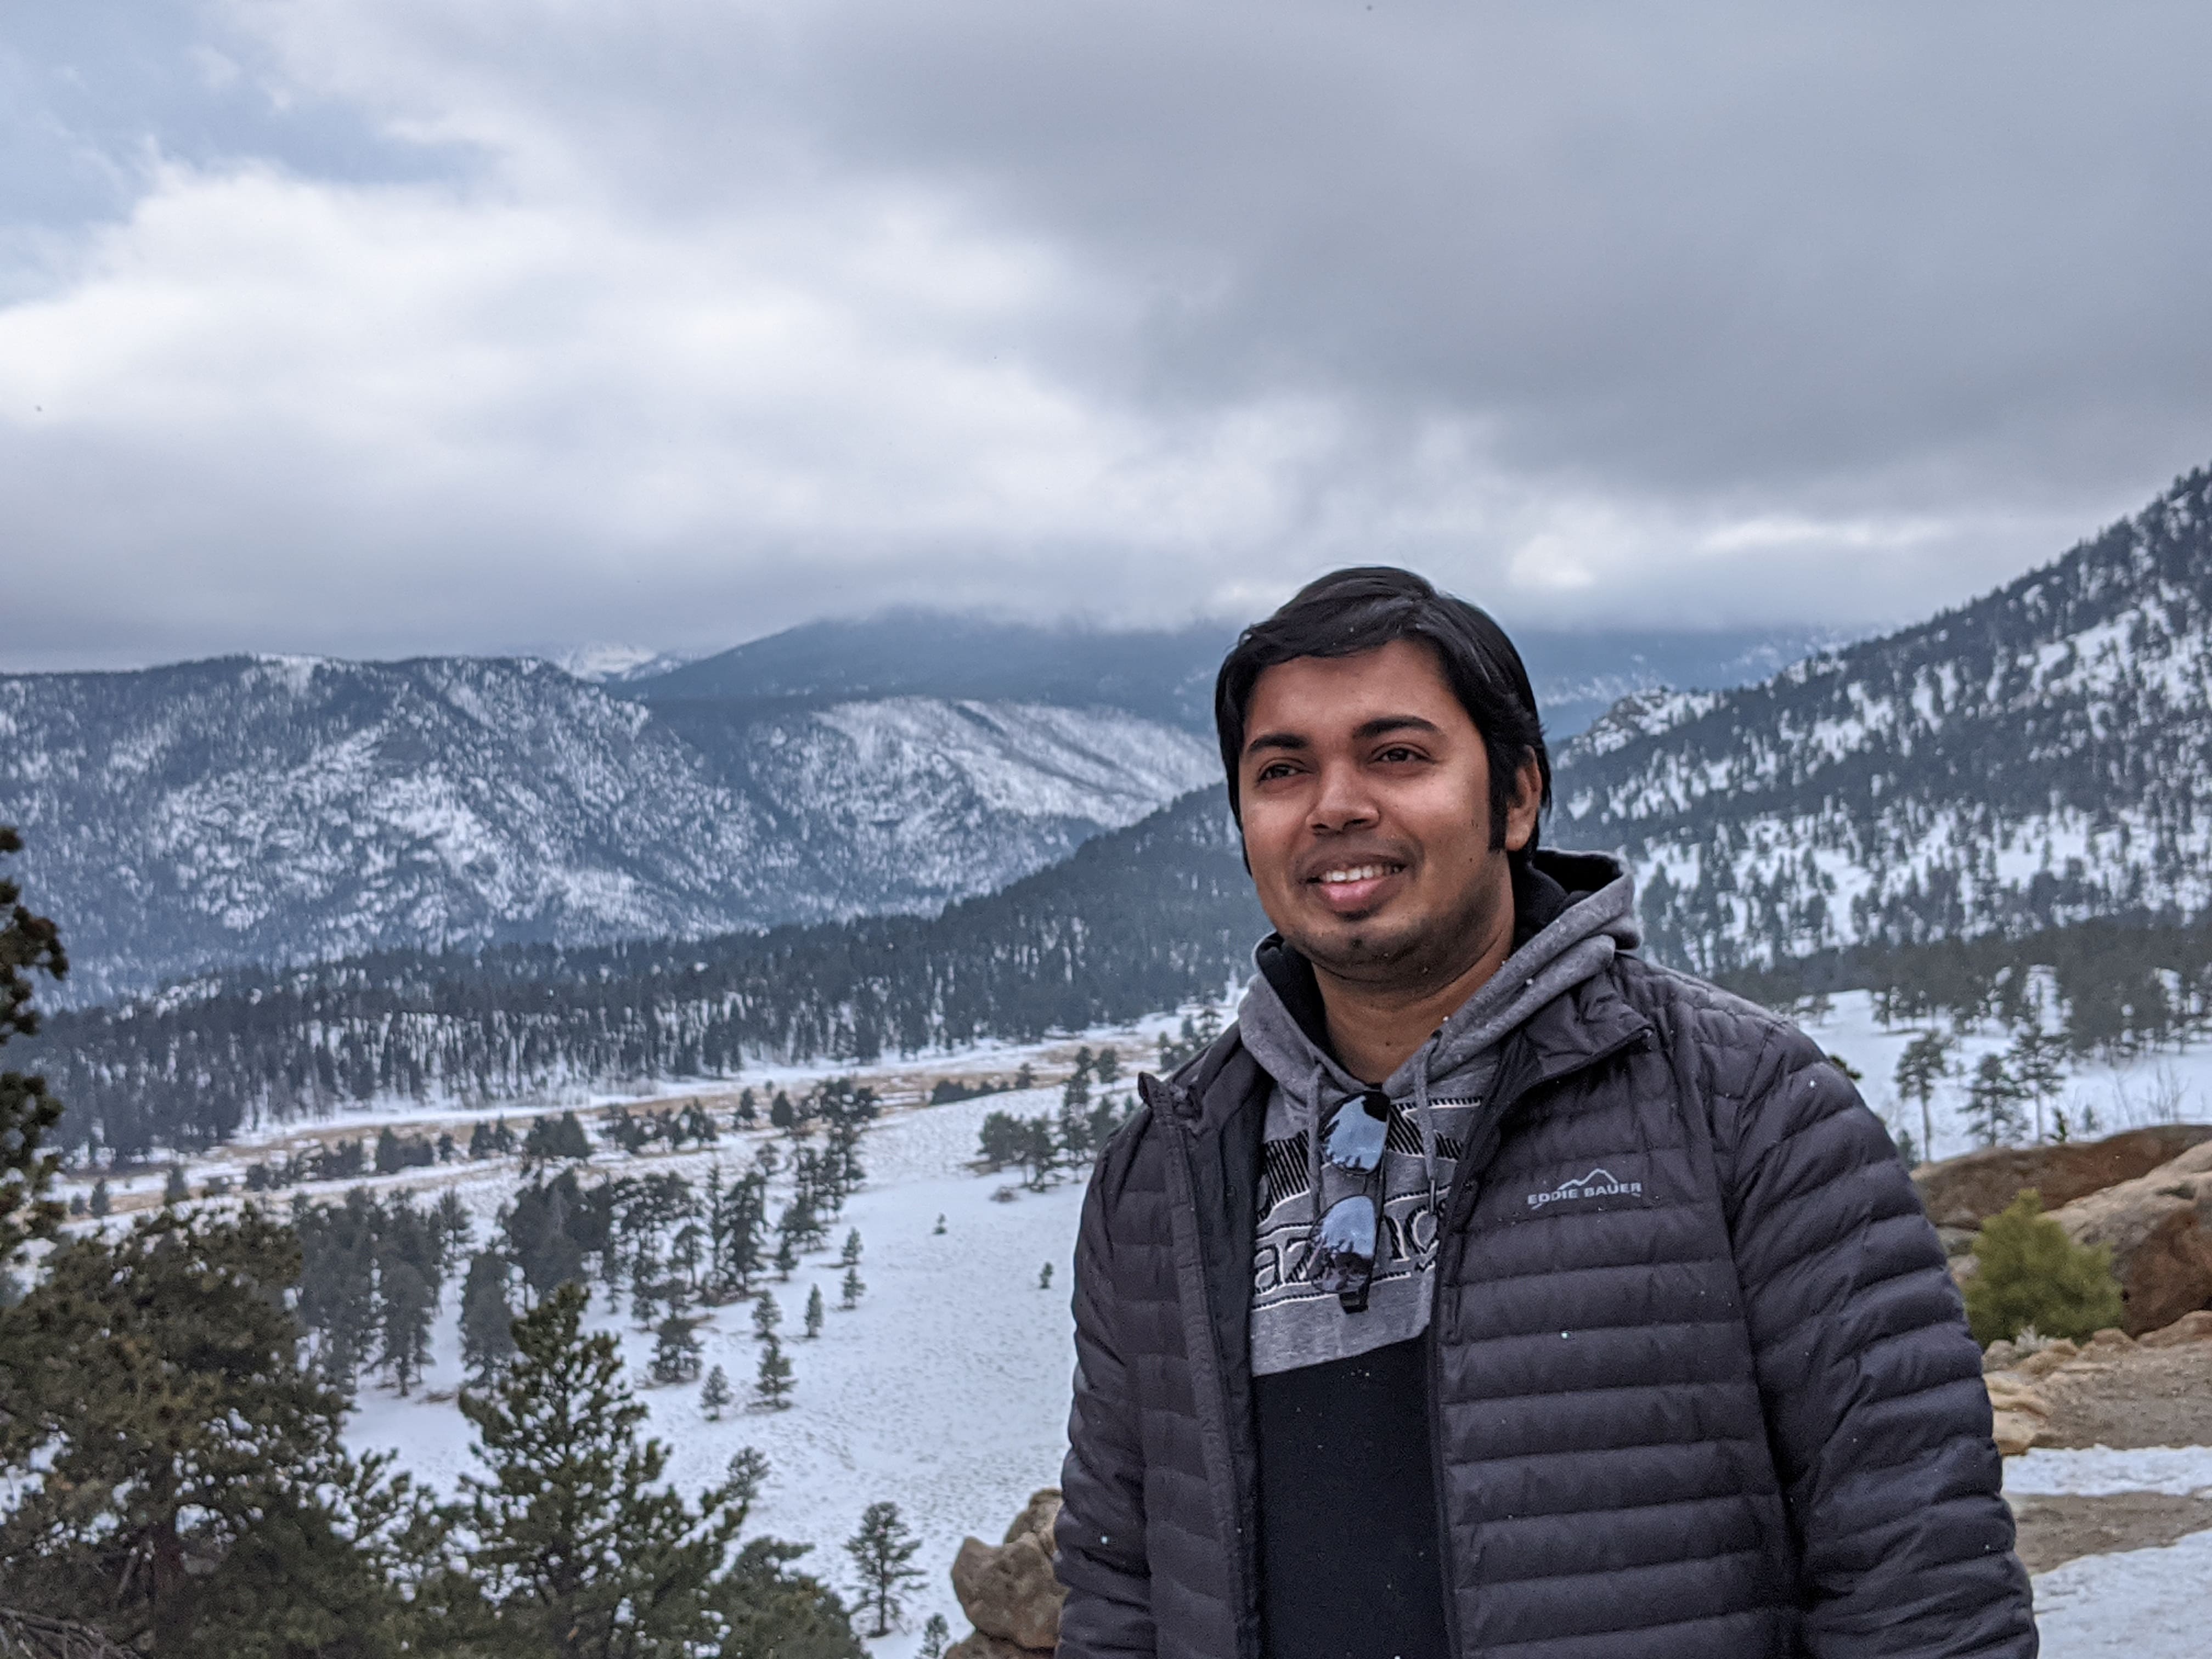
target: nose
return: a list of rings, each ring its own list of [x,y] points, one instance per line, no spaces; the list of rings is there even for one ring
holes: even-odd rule
[[[1333,763],[1322,767],[1309,815],[1309,828],[1314,834],[1330,835],[1370,828],[1379,820],[1379,810],[1360,768],[1348,763]]]

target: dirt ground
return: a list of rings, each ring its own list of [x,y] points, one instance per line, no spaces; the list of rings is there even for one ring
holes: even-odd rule
[[[2036,1443],[2057,1449],[2081,1449],[2100,1445],[2118,1449],[2212,1443],[2212,1342],[2201,1341],[2171,1348],[2125,1350],[2110,1360],[2091,1355],[2039,1381],[2036,1386],[2051,1408],[2047,1427]],[[2166,1546],[2187,1534],[2212,1528],[2212,1498],[2130,1493],[2100,1497],[2024,1497],[2012,1501],[2019,1528],[2017,1550],[2030,1572],[2040,1572],[2080,1556]]]
[[[2084,1555],[2163,1547],[2187,1534],[2212,1528],[2212,1499],[2143,1492],[2099,1497],[2039,1497],[2012,1499],[2018,1531],[2016,1550],[2030,1573],[2039,1573]]]
[[[2071,1449],[2100,1445],[2122,1449],[2163,1446],[2212,1444],[2212,1341],[2199,1341],[2164,1349],[2134,1349],[2109,1362],[2085,1358],[2040,1381],[2036,1386],[2051,1408],[2048,1425],[2037,1444]]]

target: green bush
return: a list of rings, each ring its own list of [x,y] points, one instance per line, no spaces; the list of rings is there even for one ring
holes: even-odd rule
[[[2010,1339],[2029,1325],[2045,1336],[2084,1340],[2099,1329],[2120,1325],[2124,1312],[2120,1287],[2112,1273],[2108,1249],[2075,1246],[2056,1221],[2044,1215],[2039,1191],[2023,1189],[2008,1207],[1988,1221],[1972,1247],[1978,1271],[1966,1283],[1965,1301],[1972,1333],[1983,1346]]]

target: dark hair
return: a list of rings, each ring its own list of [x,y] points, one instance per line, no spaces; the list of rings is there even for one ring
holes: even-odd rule
[[[1492,846],[1502,847],[1506,815],[1513,798],[1516,775],[1529,754],[1537,761],[1541,785],[1540,808],[1551,805],[1551,767],[1531,683],[1518,652],[1495,620],[1478,606],[1438,591],[1418,574],[1391,567],[1355,567],[1333,572],[1307,585],[1269,617],[1244,629],[1222,664],[1215,685],[1215,714],[1231,811],[1241,825],[1239,769],[1251,696],[1264,670],[1297,659],[1354,656],[1403,639],[1423,641],[1436,653],[1445,679],[1484,739],[1488,764]],[[1526,851],[1537,845],[1533,831]]]

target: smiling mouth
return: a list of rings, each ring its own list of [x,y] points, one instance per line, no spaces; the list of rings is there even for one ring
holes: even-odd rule
[[[1394,863],[1372,862],[1322,872],[1310,880],[1324,885],[1341,885],[1378,879],[1402,870],[1403,866]]]

